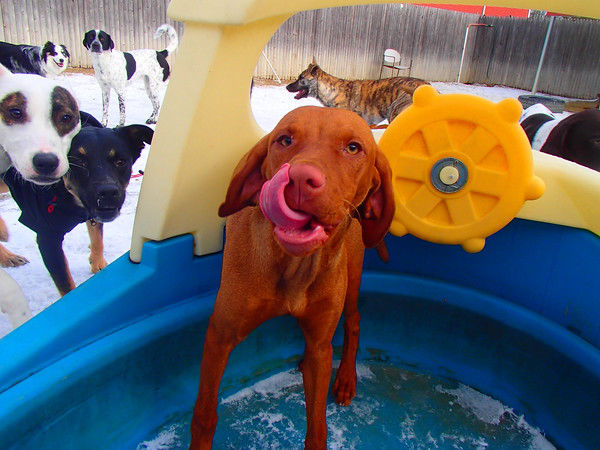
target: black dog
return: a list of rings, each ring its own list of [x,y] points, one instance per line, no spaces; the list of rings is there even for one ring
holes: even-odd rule
[[[91,115],[81,111],[82,130],[73,138],[69,152],[69,169],[62,181],[48,186],[39,186],[24,180],[12,166],[4,175],[4,179],[22,212],[19,221],[37,233],[37,243],[45,265],[62,296],[75,287],[62,246],[65,235],[80,223],[86,222],[91,242],[90,264],[94,273],[106,266],[103,251],[102,223],[114,220],[119,214],[125,198],[125,190],[130,180],[133,164],[140,155],[145,143],[151,144],[154,130],[144,125],[132,125],[113,129],[105,128]]]
[[[43,46],[37,46],[22,44],[13,44],[0,41],[0,63],[14,73],[25,73],[41,75],[41,76],[53,78],[61,74],[68,66],[70,55],[68,51],[64,45],[58,45],[48,40]]]
[[[594,109],[588,109],[572,114],[565,118],[556,119],[552,113],[539,105],[533,105],[525,111],[521,124],[528,137],[533,149],[560,157],[600,172],[600,110]]]

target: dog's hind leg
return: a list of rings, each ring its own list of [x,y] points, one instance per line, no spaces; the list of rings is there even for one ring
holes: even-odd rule
[[[110,89],[111,91],[110,85],[105,84],[101,83],[100,85],[102,93],[102,102],[103,110],[101,123],[103,127],[106,127],[108,123],[109,106],[110,96]]]
[[[87,228],[90,239],[90,254],[89,259],[92,273],[96,273],[105,268],[108,264],[104,257],[103,250],[104,250],[103,241],[103,224],[100,222],[93,222],[89,220],[86,223]]]
[[[119,119],[119,126],[123,126],[125,123],[126,114],[125,103],[125,95],[123,91],[117,91],[120,118]]]
[[[144,81],[147,94],[152,104],[153,110],[151,115],[146,122],[148,124],[156,124],[158,116],[160,107],[160,103],[157,92],[158,92],[159,84],[153,81],[148,76],[144,76]]]

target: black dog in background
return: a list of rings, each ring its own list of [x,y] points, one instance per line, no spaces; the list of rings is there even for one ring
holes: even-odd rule
[[[37,243],[45,265],[62,296],[76,287],[62,247],[64,236],[80,223],[86,222],[91,242],[90,260],[92,272],[96,273],[107,265],[103,255],[103,223],[113,221],[119,214],[125,198],[125,191],[130,179],[133,165],[140,155],[145,143],[150,144],[153,136],[153,130],[145,125],[131,125],[112,129],[103,127],[94,117],[81,111],[82,130],[73,138],[69,152],[69,170],[60,182],[47,186],[39,186],[24,180],[12,166],[4,175],[4,180],[22,212],[19,221],[37,233]]]
[[[570,115],[564,118],[557,118],[543,105],[537,104],[527,108],[524,112],[520,123],[532,145],[532,149],[560,157],[600,172],[600,109],[587,109]]]

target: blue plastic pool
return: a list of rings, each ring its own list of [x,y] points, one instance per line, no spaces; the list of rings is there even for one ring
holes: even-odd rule
[[[330,447],[378,448],[391,447],[427,448],[431,446],[469,448],[485,443],[491,448],[535,446],[538,438],[564,448],[600,448],[598,421],[600,417],[600,305],[597,294],[600,290],[600,239],[587,231],[517,219],[490,238],[481,254],[466,254],[461,248],[427,243],[412,237],[388,237],[392,262],[383,265],[373,251],[367,255],[362,286],[360,360],[360,391],[354,407],[338,408],[330,401]],[[193,238],[188,235],[157,243],[147,242],[142,263],[134,264],[125,256],[20,328],[0,340],[0,438],[3,448],[118,449],[147,448],[149,442],[158,442],[159,448],[183,448],[197,388],[203,336],[219,284],[221,254],[193,257]],[[215,441],[218,446],[240,448],[271,446],[302,448],[305,423],[300,384],[284,384],[278,391],[298,401],[239,394],[242,390],[270,377],[292,377],[303,352],[303,338],[293,319],[283,317],[264,324],[234,351],[223,379],[221,417]],[[455,393],[462,390],[503,405],[496,428],[471,416]],[[259,411],[267,406],[270,415],[262,421]],[[334,344],[339,351],[342,335],[338,332]],[[522,414],[529,425],[518,422]]]

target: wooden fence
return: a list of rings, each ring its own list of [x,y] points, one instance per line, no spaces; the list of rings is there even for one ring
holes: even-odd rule
[[[470,23],[486,23],[492,27],[471,27],[461,78],[461,82],[505,85],[526,89],[532,88],[541,50],[549,21],[541,15],[528,19],[486,17],[412,5],[388,4],[336,8],[303,12],[292,17],[277,31],[264,50],[267,60],[262,56],[258,59],[255,76],[264,78],[294,79],[314,57],[324,70],[339,77],[355,79],[378,78],[383,50],[396,47],[404,58],[402,63],[411,66],[410,75],[432,81],[457,81],[466,28]],[[118,49],[152,48],[161,49],[166,46],[166,38],[152,39],[156,28],[164,22],[173,24],[181,37],[184,31],[182,24],[168,20],[166,14],[168,0],[0,0],[0,40],[16,43],[42,44],[47,40],[65,44],[72,55],[71,66],[90,67],[89,57],[82,44],[83,34],[89,29],[102,28],[111,34]],[[594,98],[600,89],[600,20],[556,17],[538,85],[539,92],[571,97]],[[389,71],[384,70],[384,76],[389,76]]]
[[[265,54],[281,79],[294,79],[314,58],[326,72],[343,78],[358,79],[378,78],[383,51],[389,47],[397,49],[403,57],[402,65],[411,65],[410,75],[432,81],[457,81],[467,26],[472,23],[486,23],[492,27],[471,27],[460,82],[506,85],[524,89],[532,88],[547,28],[550,19],[539,15],[530,19],[486,17],[412,5],[389,4],[339,8],[302,12],[292,17],[278,30],[265,48]],[[600,21],[589,19],[556,17],[538,84],[538,91],[558,95],[583,98],[595,98],[600,88]],[[255,76],[274,78],[273,70],[262,56],[256,68]],[[384,77],[391,73],[384,69]]]

